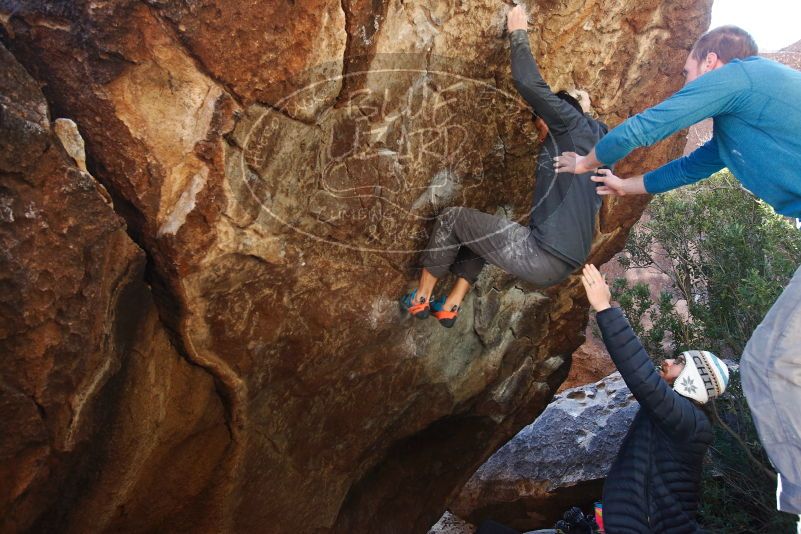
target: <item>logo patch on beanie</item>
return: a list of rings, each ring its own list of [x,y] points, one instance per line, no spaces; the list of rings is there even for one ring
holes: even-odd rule
[[[699,351],[690,351],[697,369],[699,375],[706,390],[708,397],[711,398],[716,396],[723,390],[718,385],[714,375],[709,368],[708,363]]]
[[[689,394],[695,394],[696,390],[696,386],[694,382],[690,376],[685,376],[680,383],[681,387],[685,389]]]

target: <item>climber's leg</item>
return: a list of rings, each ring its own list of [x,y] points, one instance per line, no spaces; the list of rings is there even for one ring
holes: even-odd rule
[[[444,326],[449,328],[453,326],[458,316],[460,306],[472,283],[474,283],[483,268],[485,261],[466,246],[461,246],[457,256],[451,268],[451,272],[455,275],[457,279],[449,294],[432,300],[430,304],[431,314]]]
[[[572,271],[573,267],[541,247],[530,228],[504,218],[484,213],[470,208],[456,207],[444,210],[437,222],[427,249],[423,252],[422,263],[426,270],[437,278],[444,276],[454,263],[458,255],[460,246],[467,247],[476,255],[517,277],[535,285],[546,287],[564,280]],[[478,261],[469,265],[478,266]],[[474,281],[467,276],[463,276],[470,281]],[[472,277],[478,277],[476,272]]]
[[[447,208],[440,215],[435,223],[433,232],[426,249],[423,253],[423,266],[417,289],[401,297],[401,306],[414,316],[423,319],[429,315],[431,296],[437,280],[447,273],[449,267],[457,257],[460,249],[460,244],[456,235],[452,230],[460,208]]]
[[[460,307],[465,295],[469,292],[470,284],[465,278],[458,278],[456,282],[447,296],[443,304],[443,309],[450,310]]]
[[[465,295],[469,290],[470,284],[474,282],[484,265],[484,260],[466,247],[461,247],[451,270],[455,274],[459,277],[448,297],[448,310],[455,306],[459,306]],[[433,275],[424,267],[421,271],[421,276],[416,291],[408,295],[409,301],[408,309],[415,304],[419,305],[430,301],[438,278]],[[410,313],[417,315],[413,310],[409,309]],[[414,310],[420,310],[419,306]],[[440,301],[440,306],[444,305]]]
[[[444,326],[449,328],[453,326],[461,309],[460,305],[470,288],[470,284],[465,278],[459,277],[447,297],[443,296],[431,302],[431,314]]]
[[[421,274],[416,293],[418,299],[430,300],[432,294],[438,278],[425,268],[421,269]]]
[[[486,263],[486,261],[467,246],[461,246],[457,256],[450,268],[450,270],[458,279],[464,279],[468,286],[476,283],[477,279]]]
[[[422,270],[418,288],[410,293],[403,295],[400,300],[401,307],[413,316],[422,319],[427,318],[430,312],[430,306],[431,294],[438,278],[434,276],[424,267]]]
[[[443,210],[436,220],[431,236],[425,250],[423,251],[421,261],[425,271],[437,278],[445,276],[458,256],[462,243],[461,236],[465,231],[463,227],[466,222],[460,221],[462,212],[469,208],[455,207],[450,207]]]

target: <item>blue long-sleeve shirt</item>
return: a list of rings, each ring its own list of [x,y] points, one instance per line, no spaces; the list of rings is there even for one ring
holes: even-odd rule
[[[722,67],[701,76],[661,103],[627,120],[609,133],[596,146],[597,159],[606,164],[612,164],[625,156],[636,147],[651,145],[708,117],[714,117],[713,136],[711,140],[687,156],[673,161],[645,175],[644,184],[648,193],[661,193],[702,179],[727,166],[744,186],[771,205],[780,214],[801,218],[801,73],[771,60],[753,56],[742,60],[734,60]]]

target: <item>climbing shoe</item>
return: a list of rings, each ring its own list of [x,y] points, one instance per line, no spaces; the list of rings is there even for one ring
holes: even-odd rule
[[[449,310],[445,309],[446,296],[443,296],[439,298],[431,301],[431,313],[439,322],[443,326],[450,329],[454,324],[458,316],[458,313],[461,308],[455,305]]]
[[[420,319],[424,319],[428,317],[430,312],[430,300],[426,302],[425,297],[416,298],[416,290],[401,297],[400,301],[401,307],[415,317]]]

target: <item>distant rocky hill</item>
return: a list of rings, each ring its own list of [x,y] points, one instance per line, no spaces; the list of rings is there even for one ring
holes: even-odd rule
[[[799,41],[789,46],[782,49],[779,53],[785,53],[783,54],[790,53],[801,53],[801,40],[799,40]]]
[[[789,46],[784,48],[777,52],[761,54],[764,56],[784,64],[798,70],[801,70],[801,40]]]

